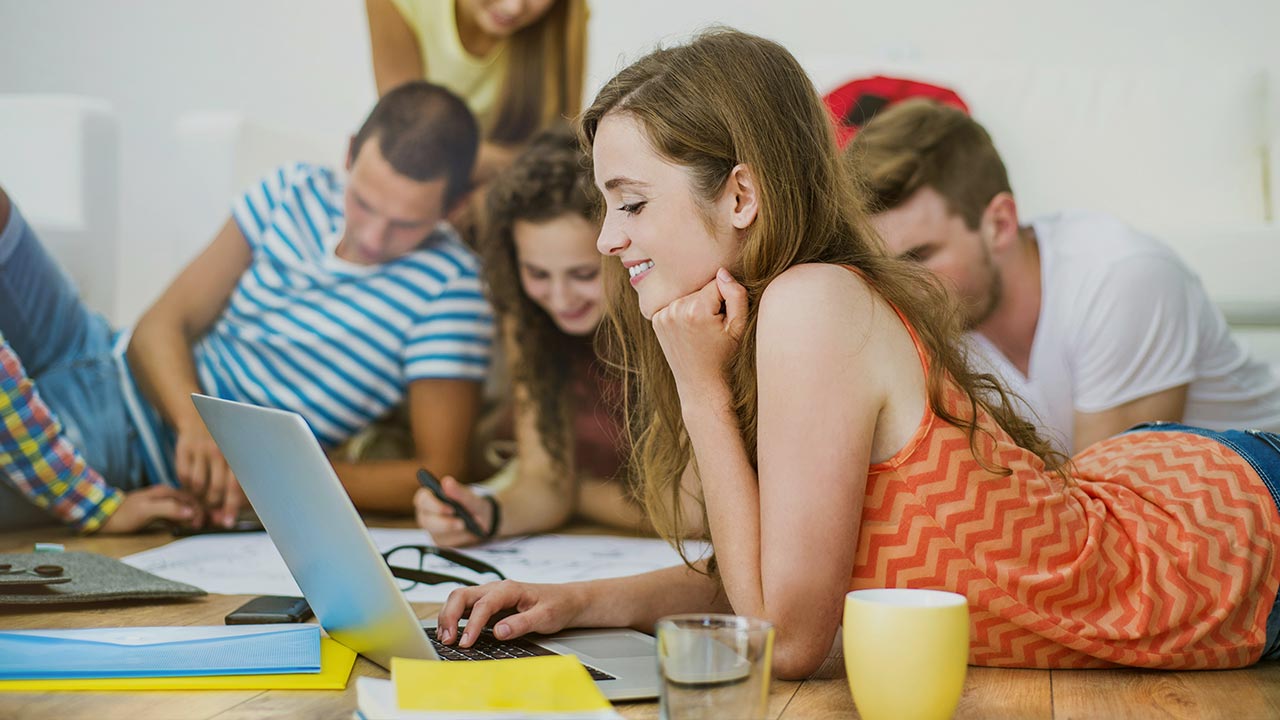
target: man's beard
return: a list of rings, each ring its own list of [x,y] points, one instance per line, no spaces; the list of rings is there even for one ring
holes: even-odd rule
[[[970,310],[967,314],[965,325],[965,330],[972,330],[980,326],[989,319],[999,305],[1003,297],[1003,280],[1000,270],[993,262],[989,251],[984,248],[984,256],[983,261],[988,274],[988,280],[985,295],[978,299],[978,303],[969,305]]]

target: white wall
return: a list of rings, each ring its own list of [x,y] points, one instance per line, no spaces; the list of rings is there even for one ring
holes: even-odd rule
[[[180,205],[182,189],[170,180],[176,150],[174,123],[182,113],[195,109],[238,109],[268,123],[342,133],[357,125],[374,98],[361,0],[205,0],[0,0],[0,92],[67,92],[103,97],[117,110],[121,127],[121,245],[129,252],[121,264],[116,319],[130,322],[166,283],[177,249],[175,221],[154,207]],[[718,21],[777,39],[803,58],[847,54],[898,59],[1042,59],[1057,62],[1186,62],[1188,58],[1253,61],[1269,67],[1280,78],[1280,3],[1275,0],[1147,0],[1001,1],[839,2],[832,0],[646,0],[640,2],[593,1],[588,82],[593,90],[620,66],[661,40],[677,39],[695,28]],[[1191,108],[1187,111],[1212,114],[1212,108]]]

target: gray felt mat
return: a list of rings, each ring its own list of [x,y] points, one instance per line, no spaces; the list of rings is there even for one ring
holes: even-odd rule
[[[0,605],[21,605],[79,603],[111,600],[164,599],[199,597],[207,594],[204,590],[188,584],[171,581],[98,554],[83,552],[0,553],[0,565],[9,564],[16,570],[32,568],[38,565],[58,565],[64,569],[64,575],[70,578],[69,582],[47,585],[0,585]]]

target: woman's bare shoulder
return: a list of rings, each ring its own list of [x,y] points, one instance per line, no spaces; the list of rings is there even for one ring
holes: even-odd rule
[[[778,324],[789,325],[809,319],[820,324],[837,322],[851,330],[861,326],[864,333],[867,329],[865,322],[874,306],[881,302],[877,293],[859,274],[839,265],[815,263],[792,266],[771,282],[762,294],[760,302],[760,322],[762,326]]]

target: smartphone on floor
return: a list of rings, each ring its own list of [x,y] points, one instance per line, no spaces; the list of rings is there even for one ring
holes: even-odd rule
[[[302,597],[282,596],[260,596],[250,600],[226,616],[225,623],[229,625],[248,624],[296,623],[307,619],[311,614],[311,610],[306,600]]]

